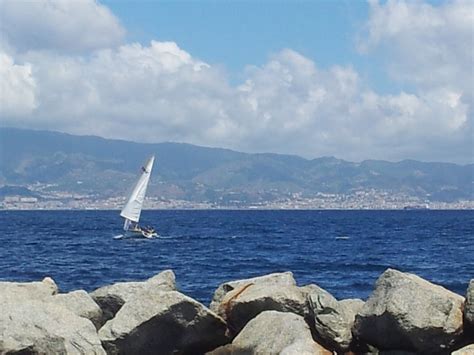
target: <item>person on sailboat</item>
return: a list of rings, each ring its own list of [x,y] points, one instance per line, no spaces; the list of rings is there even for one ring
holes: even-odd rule
[[[141,231],[141,229],[138,224],[139,223],[136,223],[132,224],[132,230],[137,231]]]

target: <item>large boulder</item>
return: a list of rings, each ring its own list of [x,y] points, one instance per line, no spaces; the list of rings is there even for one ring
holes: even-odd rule
[[[333,297],[329,292],[315,284],[310,284],[303,286],[299,287],[300,290],[305,298],[309,298],[311,296],[316,297],[333,298]]]
[[[360,311],[364,304],[363,300],[349,300],[337,301],[333,296],[326,292],[313,292],[308,295],[308,302],[310,318],[316,332],[321,339],[333,349],[341,353],[349,350],[353,340],[352,329],[356,314]]]
[[[310,304],[310,300],[311,298],[334,299],[334,297],[327,291],[317,285],[313,284],[303,286],[299,287],[299,289],[303,296],[306,300],[306,308],[305,312],[306,312],[305,316],[313,317],[313,309],[311,309]]]
[[[289,345],[284,347],[277,355],[325,355],[334,354],[330,351],[329,351],[317,343],[312,339],[305,339],[307,338],[297,340]],[[236,348],[233,344],[228,344],[215,349],[210,352],[206,353],[206,355],[242,355],[267,354],[265,353],[256,352],[253,350]]]
[[[76,315],[63,306],[46,301],[29,299],[18,302],[1,300],[0,305],[0,354],[7,354],[105,354],[95,328],[89,320]]]
[[[346,316],[350,321],[352,323],[351,328],[351,330],[354,322],[355,322],[355,318],[357,314],[361,311],[365,303],[366,302],[360,299],[344,299],[339,301],[339,305],[344,308],[344,311]]]
[[[232,354],[285,354],[314,354],[329,355],[333,353],[325,349],[313,340],[310,329],[303,317],[292,313],[273,311],[264,311],[249,322],[232,342],[231,351]]]
[[[20,283],[12,282],[0,282],[0,353],[48,354],[52,353],[71,354],[105,354],[93,323],[87,318],[88,312],[80,309],[83,305],[75,305],[73,299],[79,299],[90,308],[95,304],[84,291],[65,295],[57,295],[58,288],[52,278],[46,278],[39,282]]]
[[[355,318],[355,317],[359,312],[361,310],[365,303],[363,300],[359,299],[344,299],[339,301],[339,304],[346,308],[347,311]]]
[[[98,330],[102,324],[102,311],[97,304],[86,291],[82,290],[78,290],[64,294],[58,294],[51,297],[51,302],[65,307],[70,310],[75,314],[79,316],[90,320]]]
[[[200,303],[176,291],[162,291],[157,288],[148,288],[143,290],[133,298],[127,301],[117,313],[114,318],[108,321],[99,331],[99,336],[108,354],[169,354],[190,352],[195,353],[204,353],[228,342],[228,338],[225,336],[226,326],[224,320],[219,317]]]
[[[244,287],[248,287],[249,285],[266,286],[296,286],[296,282],[291,272],[285,272],[281,273],[275,273],[252,278],[232,281],[227,282],[220,285],[215,292],[211,303],[209,308],[213,311],[217,313],[223,299],[227,293],[232,291],[236,289],[236,288],[240,289]]]
[[[299,340],[284,348],[278,355],[331,355],[334,353],[325,348],[321,345],[312,340],[306,339],[304,340]]]
[[[283,312],[291,312],[299,315],[304,316],[306,312],[306,300],[303,294],[298,287],[290,285],[291,286],[256,284],[250,284],[236,288],[225,295],[218,309],[218,314],[226,320],[231,335],[237,334],[249,321],[263,311],[273,310]]]
[[[176,287],[175,276],[172,270],[166,270],[145,281],[137,282],[121,282],[99,288],[94,291],[90,294],[93,299],[100,307],[103,313],[103,318],[100,322],[104,323],[108,320],[114,317],[118,310],[122,307],[124,303],[133,298],[142,291],[147,288],[153,288],[165,291],[175,291]]]
[[[465,326],[467,331],[474,335],[474,279],[471,279],[466,293],[466,297],[464,313]]]
[[[388,268],[379,278],[376,283],[376,288],[357,316],[353,330],[355,335],[364,341],[382,350],[405,350],[431,354],[444,353],[459,337],[462,332],[463,321],[462,313],[464,298],[442,287],[431,283],[415,275],[402,272]]]
[[[474,353],[474,344],[471,344],[466,346],[451,353],[451,355],[473,355]]]
[[[225,344],[227,345],[223,345],[215,349],[205,353],[205,355],[237,355],[237,354],[233,352],[233,349],[232,344]]]
[[[17,302],[25,300],[43,300],[52,296],[58,293],[58,288],[55,282],[51,278],[47,277],[39,282],[0,282],[0,299],[2,302],[13,301]]]

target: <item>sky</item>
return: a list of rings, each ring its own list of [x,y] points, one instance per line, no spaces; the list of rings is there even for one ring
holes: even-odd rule
[[[309,1],[271,0],[248,1],[220,0],[180,1],[0,0],[0,126],[52,130],[74,134],[92,135],[143,142],[173,141],[253,152],[270,152],[299,155],[308,158],[332,156],[352,161],[371,159],[441,161],[465,164],[474,162],[473,108],[474,102],[474,1],[370,0]]]

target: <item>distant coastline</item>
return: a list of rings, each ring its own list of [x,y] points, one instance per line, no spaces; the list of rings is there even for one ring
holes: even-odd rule
[[[146,199],[144,209],[149,210],[406,210],[474,210],[474,200],[463,200],[451,202],[435,201],[420,201],[416,199],[397,195],[390,196],[373,193],[366,194],[342,195],[322,195],[312,198],[285,198],[254,203],[250,203],[246,201],[233,200],[228,203],[219,203],[208,201],[204,202],[175,199],[166,199],[151,197]],[[113,197],[106,199],[102,199],[92,196],[87,196],[70,193],[55,194],[47,197],[28,197],[17,195],[0,197],[0,210],[121,210],[125,202],[125,197]]]
[[[383,207],[364,207],[362,208],[352,207],[313,208],[309,207],[263,206],[240,206],[206,206],[196,205],[164,206],[152,208],[144,208],[143,211],[190,210],[217,211],[221,210],[252,211],[404,211],[408,212],[425,211],[441,211],[452,210],[467,211],[474,210],[474,201],[469,201],[465,203],[454,203],[450,204],[446,203],[438,204],[429,208],[412,208],[409,206],[397,208]],[[11,207],[0,207],[0,212],[5,211],[120,211],[121,207],[86,207],[82,208],[64,207],[51,207],[47,208],[41,207],[19,206],[13,206]]]
[[[156,157],[156,167],[152,174],[146,196],[145,209],[200,209],[301,210],[399,210],[407,207],[428,205],[428,209],[474,209],[473,173],[474,164],[461,165],[450,163],[407,160],[396,162],[373,160],[352,162],[332,157],[309,159],[295,156],[268,153],[252,154],[225,149],[202,147],[188,144],[170,143],[144,144],[93,137],[67,135],[55,132],[0,128],[0,148],[3,153],[0,168],[0,209],[15,210],[54,210],[121,209],[135,180],[141,163],[153,153]]]

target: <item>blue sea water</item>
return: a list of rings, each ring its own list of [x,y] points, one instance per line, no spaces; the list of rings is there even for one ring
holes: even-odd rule
[[[222,282],[282,271],[292,271],[299,285],[315,283],[329,291],[339,299],[356,297],[365,299],[369,296],[379,275],[389,267],[416,274],[460,294],[464,294],[470,279],[474,277],[474,211],[217,211],[159,211],[142,212],[142,223],[154,225],[162,237],[152,240],[113,240],[114,236],[121,233],[122,221],[117,211],[0,211],[0,280],[23,281],[39,280],[46,276],[53,277],[62,292],[78,289],[93,290],[98,287],[118,281],[143,280],[165,269],[174,269],[179,289],[184,293],[204,303],[208,303],[218,285]]]

